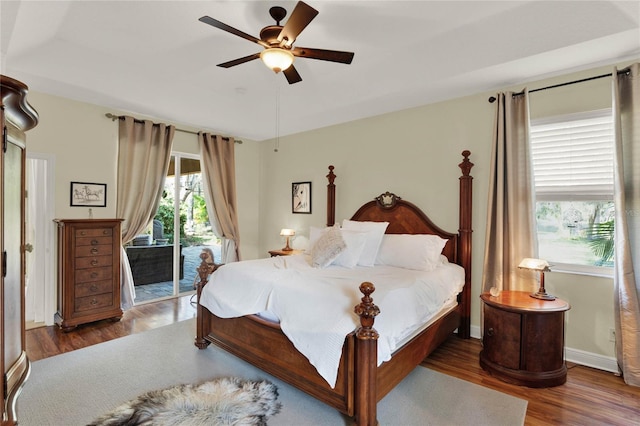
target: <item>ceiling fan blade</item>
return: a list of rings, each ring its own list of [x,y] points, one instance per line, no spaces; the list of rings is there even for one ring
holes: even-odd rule
[[[299,57],[322,60],[350,64],[352,61],[354,56],[354,52],[349,52],[330,50],[301,47],[294,47],[291,51],[294,56]]]
[[[228,68],[244,63],[248,62],[252,60],[257,59],[260,57],[260,53],[256,53],[251,55],[240,58],[234,60],[219,64],[217,66],[224,68]]]
[[[241,31],[217,20],[208,16],[204,16],[200,18],[199,17],[199,21],[210,25],[245,39],[261,45],[264,47],[269,47],[268,43],[267,43],[262,40]]]
[[[293,84],[302,81],[301,77],[293,65],[291,65],[291,66],[284,70],[283,72],[289,84]]]
[[[282,44],[290,47],[301,32],[317,15],[319,12],[300,0],[296,5],[289,18],[278,36],[278,41]]]

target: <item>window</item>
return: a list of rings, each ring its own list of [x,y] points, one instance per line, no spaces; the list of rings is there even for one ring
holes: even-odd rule
[[[613,121],[611,109],[593,112],[574,114],[533,121],[531,125],[531,142],[536,198],[536,213],[539,256],[554,264],[556,270],[564,270],[581,273],[610,274],[613,263],[613,237],[614,215],[613,192]]]

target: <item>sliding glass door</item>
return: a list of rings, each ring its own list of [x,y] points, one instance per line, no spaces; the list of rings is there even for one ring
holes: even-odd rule
[[[147,257],[154,266],[153,270],[142,279],[136,279],[136,269],[129,255],[136,290],[136,303],[141,303],[162,298],[181,296],[193,292],[197,277],[196,269],[200,263],[200,254],[203,248],[209,248],[213,251],[215,259],[220,260],[220,241],[213,233],[206,206],[199,157],[176,153],[172,156],[166,179],[162,198],[155,217],[148,230],[148,245],[129,249],[139,255],[136,264],[144,261],[143,257]]]

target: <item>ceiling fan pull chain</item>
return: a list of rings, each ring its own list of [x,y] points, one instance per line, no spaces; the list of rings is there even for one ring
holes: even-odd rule
[[[274,78],[275,83],[276,87],[276,97],[275,95],[276,101],[276,120],[275,118],[276,126],[276,135],[274,152],[279,152],[280,136],[280,87],[278,78]]]

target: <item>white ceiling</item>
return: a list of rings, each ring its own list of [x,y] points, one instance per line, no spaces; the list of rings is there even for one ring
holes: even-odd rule
[[[257,60],[224,70],[216,64],[261,51],[261,46],[197,21],[205,14],[258,38],[261,27],[274,24],[267,9],[276,4],[292,11],[296,1],[0,1],[1,73],[25,82],[30,89],[208,130],[258,141],[290,134],[508,86],[573,71],[640,57],[640,1],[342,1],[306,0],[320,12],[293,45],[356,52],[352,65],[298,58],[294,64],[304,81],[289,86],[283,75],[276,75]],[[278,98],[280,121],[276,126]]]

